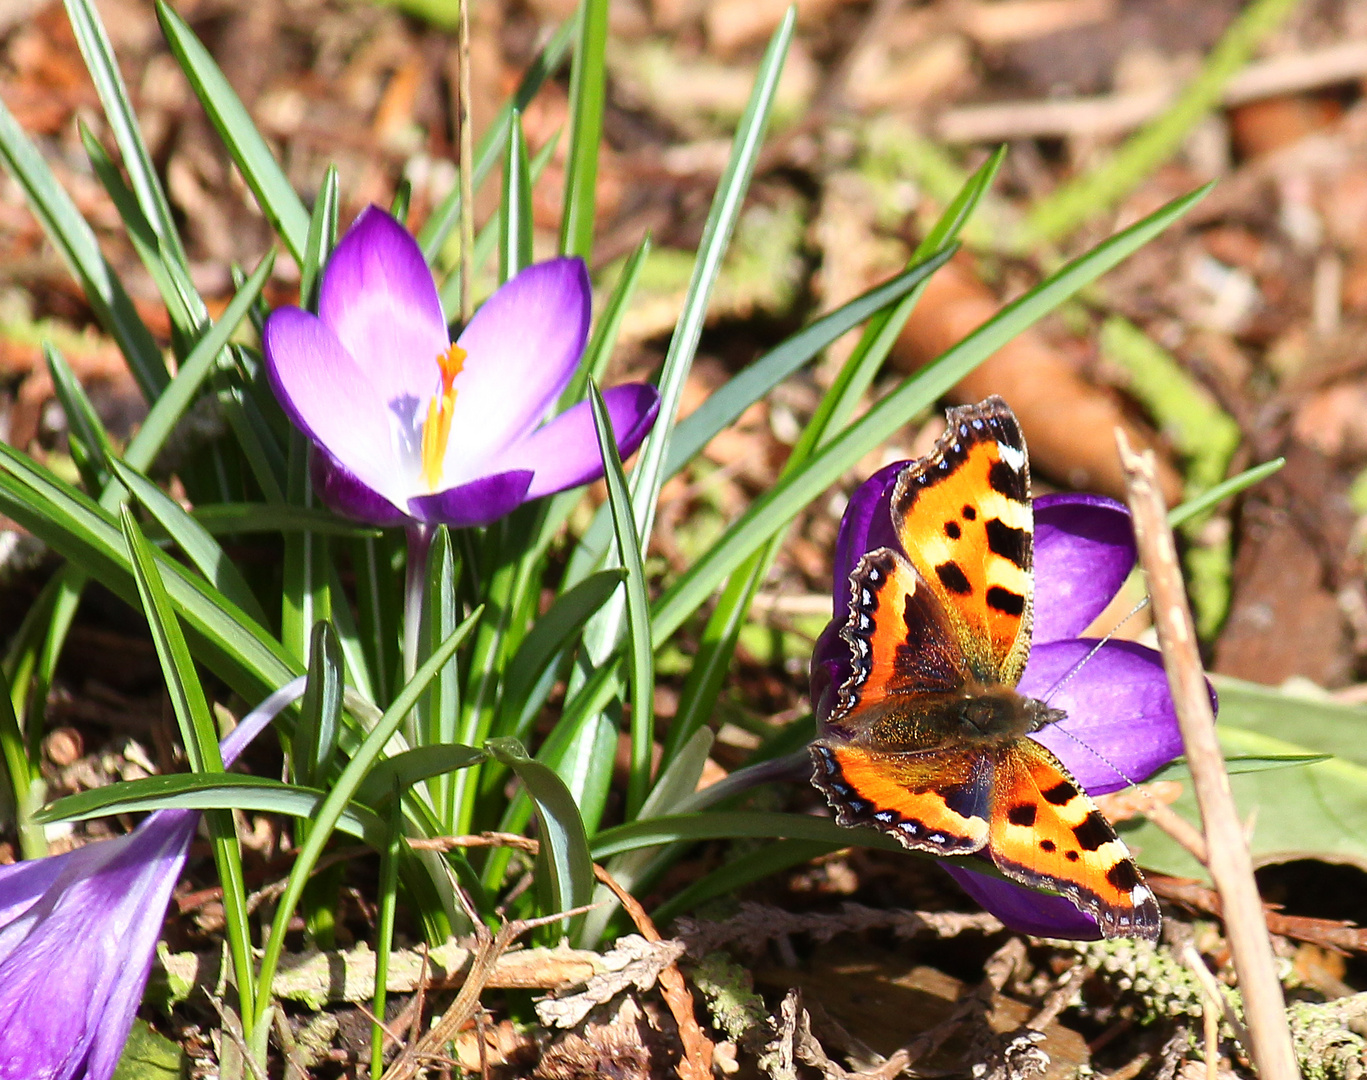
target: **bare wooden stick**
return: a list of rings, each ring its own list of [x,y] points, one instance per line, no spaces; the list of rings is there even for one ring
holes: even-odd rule
[[[1214,725],[1214,717],[1165,505],[1159,490],[1153,453],[1136,454],[1120,430],[1116,434],[1142,568],[1146,573],[1155,624],[1206,837],[1209,871],[1221,898],[1227,934],[1244,1001],[1252,1058],[1262,1080],[1296,1080],[1299,1075],[1284,1000],[1243,828],[1237,814]]]

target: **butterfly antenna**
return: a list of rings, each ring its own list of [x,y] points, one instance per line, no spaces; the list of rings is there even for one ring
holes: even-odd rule
[[[1041,700],[1046,704],[1074,678],[1082,669],[1119,631],[1132,618],[1150,604],[1149,596],[1145,596],[1139,600],[1131,610],[1080,660],[1048,690]]]
[[[1150,598],[1146,595],[1080,660],[1052,686],[1042,699],[1046,704],[1072,680],[1082,669],[1115,635],[1128,621],[1150,604]],[[1079,746],[1089,752],[1129,785],[1134,785],[1137,781],[1104,755],[1061,726],[1059,730]]]

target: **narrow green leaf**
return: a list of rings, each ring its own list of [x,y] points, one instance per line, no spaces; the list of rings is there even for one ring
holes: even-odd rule
[[[210,534],[178,504],[149,480],[117,458],[110,458],[109,463],[120,481],[155,519],[191,562],[219,592],[264,626],[266,618],[258,600],[236,566]]]
[[[536,804],[543,852],[547,858],[556,910],[565,911],[586,905],[592,894],[594,879],[587,837],[578,806],[569,790],[553,770],[529,757],[519,742],[513,739],[492,739],[486,745],[486,750],[496,759],[513,770],[526,787]]]
[[[302,266],[305,261],[309,216],[241,101],[209,53],[184,21],[165,0],[156,0],[157,16],[170,49],[189,80],[192,88],[262,210],[297,262]]]
[[[152,402],[171,379],[155,340],[137,313],[133,303],[100,250],[94,232],[54,176],[47,163],[4,103],[0,100],[0,159],[23,191],[32,212],[80,284],[100,326],[117,342],[144,397]]]
[[[606,44],[608,33],[608,0],[583,0],[577,19],[578,25],[570,79],[570,132],[560,244],[561,253],[589,259],[592,254],[596,207],[598,158],[603,129],[603,117],[606,104]]]
[[[268,778],[236,773],[212,774],[177,774],[130,780],[58,799],[34,815],[37,822],[78,821],[117,814],[174,809],[188,809],[204,811],[234,809],[248,812],[281,814],[305,820],[313,818],[328,793]],[[349,835],[362,838],[378,849],[383,845],[383,822],[370,810],[353,804],[340,814],[335,827]]]
[[[195,508],[192,512],[194,518],[205,531],[214,536],[253,533],[281,533],[295,531],[309,531],[323,535],[364,539],[382,536],[382,529],[338,518],[331,510],[278,504],[246,503],[220,503]]]
[[[149,544],[139,530],[129,507],[121,507],[121,524],[132,567],[190,767],[194,773],[222,774],[223,764],[216,730],[191,656]],[[211,813],[207,819],[223,894],[225,923],[234,972],[245,1001],[252,1000],[253,976],[245,883],[233,817],[222,813]],[[244,1025],[251,1030],[252,1014],[244,1012]]]
[[[654,628],[657,645],[667,639],[729,573],[863,456],[890,437],[911,416],[926,407],[1004,344],[1162,231],[1209,191],[1209,185],[1174,201],[1070,263],[993,317],[923,370],[907,380],[813,454],[802,469],[782,479],[749,507],[721,538],[672,584],[655,606]]]
[[[1188,500],[1171,510],[1168,516],[1169,524],[1174,528],[1206,512],[1215,506],[1274,474],[1286,464],[1286,458],[1279,457],[1254,467],[1211,487],[1193,499]]]
[[[371,771],[357,790],[355,800],[376,809],[381,809],[396,787],[402,791],[424,780],[480,764],[487,756],[484,751],[459,744],[447,744],[416,747],[380,761]]]
[[[145,143],[110,41],[93,0],[64,0],[73,31],[102,104],[107,122],[117,144],[143,216],[174,259],[182,266],[187,265],[185,252],[167,199],[161,185],[155,165]]]
[[[300,717],[291,746],[294,779],[304,786],[323,787],[337,748],[342,700],[342,661],[340,644],[330,624],[320,620],[313,629],[309,660],[309,676],[308,687],[301,702]]]
[[[845,828],[828,818],[763,811],[713,811],[708,813],[676,814],[644,819],[602,830],[593,839],[590,848],[593,859],[597,861],[625,852],[677,842],[739,838],[808,840],[829,843],[837,847],[862,846],[913,854],[894,838],[868,828]]]
[[[563,594],[544,615],[540,617],[523,641],[506,669],[498,730],[521,737],[531,719],[527,714],[527,705],[533,698],[533,690],[553,661],[582,630],[589,618],[603,605],[625,578],[626,570],[612,569],[591,575]]]
[[[88,492],[101,492],[108,480],[106,462],[113,450],[104,426],[75,374],[58,350],[49,342],[43,342],[43,352],[56,394],[66,419],[70,452]]]
[[[379,759],[405,717],[415,706],[434,678],[478,622],[481,610],[471,613],[452,636],[423,664],[358,747],[311,818],[314,824],[298,855],[285,889],[279,901],[260,967],[259,987],[271,988],[285,941],[285,933],[308,879],[330,836],[367,775]],[[268,999],[260,997],[255,1011],[263,1016]]]
[[[803,864],[847,845],[797,839],[781,839],[765,845],[757,851],[747,851],[671,895],[650,914],[658,924],[667,924],[680,914],[694,909],[711,899],[723,896],[734,896],[748,885],[789,868]]]
[[[653,652],[650,629],[650,615],[641,547],[631,510],[630,498],[611,420],[604,401],[596,385],[590,381],[589,394],[616,532],[618,550],[626,575],[628,644],[631,661],[629,668],[631,699],[631,758],[629,767],[626,817],[635,818],[645,800],[649,786],[654,728],[653,700],[654,688]]]
[[[309,221],[304,259],[300,269],[300,282],[299,293],[302,305],[312,311],[316,311],[317,303],[316,290],[321,273],[337,240],[339,204],[338,175],[336,165],[328,166]]]
[[[177,423],[191,404],[237,327],[259,295],[273,267],[274,253],[269,251],[240,290],[236,293],[221,317],[193,348],[173,380],[162,390],[141,427],[130,441],[124,453],[124,460],[136,470],[147,471]]]
[[[499,281],[506,282],[532,262],[531,182],[527,147],[522,128],[520,111],[514,108],[510,121],[510,134],[504,159],[503,192],[501,208],[499,250]]]

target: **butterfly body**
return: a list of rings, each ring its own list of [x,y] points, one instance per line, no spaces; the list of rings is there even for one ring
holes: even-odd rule
[[[853,665],[812,748],[814,784],[825,793],[841,825],[873,827],[894,836],[906,847],[942,856],[985,855],[1008,879],[1060,893],[1094,916],[1105,936],[1157,937],[1158,906],[1122,841],[1057,757],[1030,736],[1065,714],[1015,690],[1029,656],[1033,592],[1033,526],[1025,445],[1015,418],[999,398],[950,412],[950,427],[931,454],[905,467],[889,499],[897,545],[866,552],[851,575],[849,614],[842,631]]]

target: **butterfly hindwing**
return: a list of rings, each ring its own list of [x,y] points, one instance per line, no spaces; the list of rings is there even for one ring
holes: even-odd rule
[[[982,849],[989,836],[990,776],[988,763],[979,755],[952,750],[895,753],[831,740],[818,740],[810,747],[814,763],[813,783],[827,795],[840,825],[873,827],[891,835],[907,847],[940,855],[968,854]]]
[[[974,406],[949,410],[949,426],[930,454],[912,463],[901,474],[892,497],[892,513],[899,540],[910,561],[944,608],[976,676],[981,681],[1012,686],[1018,681],[1029,653],[1033,590],[1033,529],[1028,462],[1024,440],[1014,415],[1000,398],[992,397]]]
[[[1126,846],[1093,802],[1051,752],[1033,739],[1018,739],[996,754],[987,852],[1001,871],[1028,886],[1057,891],[1094,916],[1107,937],[1123,935],[1157,939],[1161,916],[1155,899]]]

